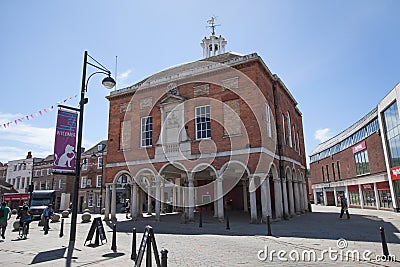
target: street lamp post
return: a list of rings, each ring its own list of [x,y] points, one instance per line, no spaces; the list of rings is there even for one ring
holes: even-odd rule
[[[79,113],[78,130],[76,155],[74,188],[72,214],[71,220],[70,237],[68,250],[67,257],[67,262],[66,266],[71,266],[72,255],[76,238],[76,227],[77,219],[78,199],[79,188],[80,170],[80,163],[82,150],[81,146],[82,146],[83,119],[84,109],[84,105],[88,103],[88,99],[84,97],[87,90],[87,86],[90,78],[96,74],[105,74],[108,76],[103,79],[102,83],[106,88],[110,89],[114,87],[116,83],[114,79],[111,76],[111,72],[92,57],[85,50],[84,57],[82,79],[80,96],[79,109]],[[86,79],[87,71],[87,65],[91,66],[97,69],[97,71],[93,73]],[[88,57],[95,62],[96,63],[88,62]]]

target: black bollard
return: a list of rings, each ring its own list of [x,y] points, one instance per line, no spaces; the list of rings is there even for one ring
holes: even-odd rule
[[[202,213],[200,209],[199,216],[199,228],[202,228]]]
[[[113,252],[117,252],[116,239],[116,224],[113,224],[113,231],[112,244],[111,249]]]
[[[63,230],[64,224],[64,220],[62,217],[61,222],[61,224],[59,236],[60,238],[63,237]]]
[[[229,218],[227,214],[226,219],[226,230],[230,230]]]
[[[272,236],[271,229],[270,221],[270,217],[268,214],[267,219],[267,236]]]
[[[167,258],[168,250],[164,249],[163,249],[159,252],[161,252],[161,267],[167,267]]]
[[[133,228],[132,233],[133,233],[132,240],[132,245],[131,260],[134,260],[135,261],[137,257],[136,250],[136,228]]]
[[[146,267],[152,267],[151,247],[152,245],[152,235],[149,235],[147,240],[146,243]]]
[[[96,226],[96,232],[95,241],[95,245],[98,246],[100,245],[99,238],[99,232]]]
[[[389,256],[388,246],[387,245],[384,229],[384,227],[380,227],[381,241],[382,242],[383,254],[384,255],[387,257]]]

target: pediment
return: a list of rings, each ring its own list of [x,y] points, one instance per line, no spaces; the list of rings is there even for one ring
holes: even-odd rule
[[[187,100],[186,99],[186,98],[182,96],[178,95],[176,95],[168,94],[165,98],[160,101],[159,104],[161,106],[167,105],[175,103],[181,103]]]

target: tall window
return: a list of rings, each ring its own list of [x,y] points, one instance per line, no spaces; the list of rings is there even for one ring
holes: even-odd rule
[[[285,127],[285,116],[286,115],[282,114],[282,124],[283,138],[284,143],[286,146],[286,135],[285,130],[286,132]]]
[[[93,207],[93,202],[94,194],[92,193],[91,192],[88,196],[88,207]]]
[[[150,115],[149,117],[145,117],[141,118],[141,147],[147,147],[152,146],[152,118]]]
[[[383,113],[386,142],[390,152],[390,167],[400,166],[400,132],[399,134],[400,126],[400,118],[399,116],[397,102],[392,103]]]
[[[196,127],[196,138],[197,140],[207,138],[211,138],[211,132],[210,121],[211,123],[210,114],[210,107],[211,106],[208,105],[204,106],[196,107],[195,111]]]
[[[337,165],[338,179],[341,180],[340,164],[340,163],[341,162],[337,161]]]
[[[288,130],[289,146],[291,147],[293,146],[292,139],[292,135],[291,124],[290,115],[288,111],[287,114],[287,118]]]
[[[86,177],[82,177],[81,180],[81,188],[86,188]]]
[[[325,182],[325,175],[324,168],[322,165],[322,174],[323,182]]]
[[[95,206],[100,207],[102,201],[102,197],[103,196],[99,195],[97,197],[97,205]]]
[[[63,181],[61,178],[59,181],[59,188],[60,190],[63,189]]]
[[[327,164],[326,167],[327,179],[328,183],[330,180],[329,171],[329,167]]]
[[[82,170],[87,170],[87,166],[88,160],[89,159],[85,158],[82,160]]]
[[[335,169],[335,165],[333,161],[332,165],[333,179],[335,182],[336,178]]]
[[[361,175],[365,174],[370,173],[370,168],[369,163],[367,150],[364,150],[354,154],[356,169],[356,173],[357,175]]]
[[[103,162],[103,157],[98,157],[98,164],[97,168],[100,168],[98,169],[102,168]]]
[[[101,187],[102,183],[102,175],[97,175],[96,183],[96,187]]]
[[[272,137],[272,133],[271,120],[271,111],[269,106],[267,102],[266,107],[266,115],[267,131],[267,135],[268,137]]]

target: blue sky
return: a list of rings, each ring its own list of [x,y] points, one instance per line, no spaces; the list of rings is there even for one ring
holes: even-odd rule
[[[160,70],[185,62],[197,60],[202,57],[201,40],[210,34],[206,21],[214,15],[220,25],[215,32],[224,36],[228,42],[226,50],[244,54],[256,52],[261,56],[268,67],[282,79],[297,101],[303,116],[303,123],[307,155],[323,140],[337,134],[369,112],[400,80],[399,18],[400,2],[360,0],[346,1],[212,1],[107,1],[101,0],[71,1],[14,1],[0,1],[0,33],[2,37],[0,43],[2,83],[0,113],[0,162],[24,158],[28,151],[32,151],[34,157],[43,157],[52,153],[56,118],[55,109],[40,116],[39,111],[71,96],[67,104],[77,108],[81,81],[84,49],[114,73],[117,69],[118,88],[130,85]],[[84,146],[89,147],[107,137],[108,113],[108,101],[104,98],[110,92],[100,85],[102,77],[98,75],[91,79],[88,88],[89,103],[86,107],[84,121]],[[4,128],[2,124],[33,113],[33,119]],[[116,55],[119,63],[116,68]]]

